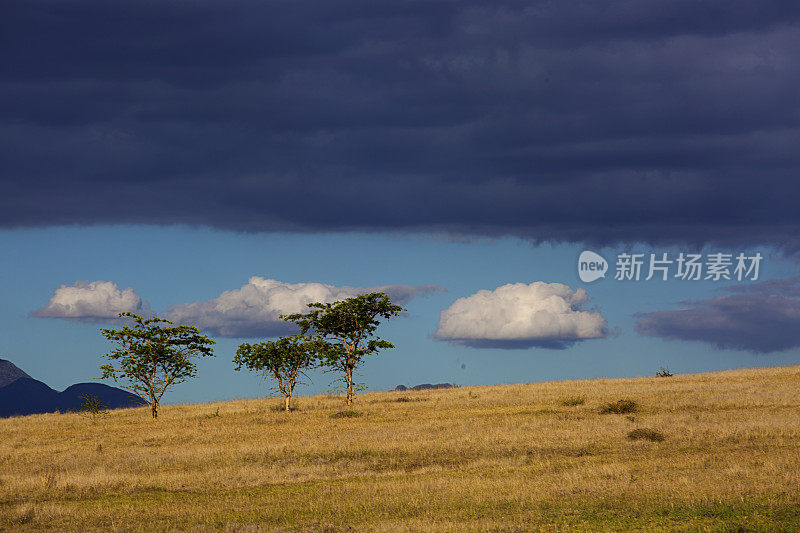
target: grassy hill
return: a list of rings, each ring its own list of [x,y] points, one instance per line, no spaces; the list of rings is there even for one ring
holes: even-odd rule
[[[463,388],[417,392],[367,393],[356,398],[357,416],[345,416],[342,398],[322,396],[299,398],[297,412],[276,411],[279,400],[249,400],[197,405],[165,406],[155,422],[146,408],[115,411],[96,423],[77,414],[41,415],[0,420],[0,529],[257,531],[264,530],[405,530],[428,531],[564,529],[769,530],[800,531],[800,365],[658,378],[609,379]]]

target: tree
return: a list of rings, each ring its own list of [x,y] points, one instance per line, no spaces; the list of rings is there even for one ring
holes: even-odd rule
[[[118,344],[118,348],[104,356],[112,362],[100,367],[103,372],[102,379],[111,378],[116,382],[121,377],[129,383],[122,387],[136,394],[144,397],[151,407],[153,419],[157,418],[159,402],[168,388],[196,375],[196,364],[194,359],[201,356],[214,356],[211,345],[216,344],[214,340],[199,334],[198,328],[191,326],[174,326],[172,322],[158,317],[146,318],[128,312],[118,315],[130,317],[133,321],[133,326],[127,325],[118,330],[103,328],[102,333],[108,340]]]
[[[277,382],[277,389],[285,397],[285,410],[289,412],[291,399],[295,387],[299,382],[299,378],[304,375],[302,371],[309,367],[320,358],[322,353],[326,353],[330,345],[321,339],[303,334],[282,337],[277,340],[258,343],[253,345],[245,343],[240,345],[233,361],[236,365],[237,371],[244,367],[252,371],[262,372],[267,377],[274,378]]]
[[[328,342],[330,347],[322,354],[326,364],[333,369],[343,371],[345,376],[346,390],[346,405],[353,405],[353,374],[356,368],[363,364],[365,356],[376,353],[381,349],[394,348],[393,344],[374,335],[381,318],[388,319],[406,310],[392,303],[388,295],[381,292],[375,292],[354,297],[332,303],[311,303],[307,306],[313,310],[305,314],[299,313],[283,316],[284,320],[291,321],[300,326],[302,334],[312,332]]]

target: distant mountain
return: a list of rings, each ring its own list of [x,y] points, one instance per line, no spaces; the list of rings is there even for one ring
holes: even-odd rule
[[[0,387],[3,387],[20,378],[30,378],[30,376],[9,361],[0,358]]]
[[[405,391],[410,390],[417,391],[421,390],[442,389],[451,388],[455,386],[455,385],[448,383],[444,383],[434,384],[427,383],[423,384],[420,384],[409,388],[403,385],[398,385],[393,391]]]
[[[20,378],[0,389],[0,417],[4,417],[39,413],[54,412],[59,410],[59,393],[40,381],[29,378]]]
[[[107,409],[113,409],[129,407],[137,407],[147,405],[146,401],[138,396],[122,389],[99,383],[78,383],[69,387],[59,394],[62,411],[71,410],[80,410],[84,402],[80,397],[96,395]]]
[[[0,373],[0,383],[6,383],[0,387],[0,417],[56,412],[62,412],[80,410],[84,401],[79,397],[94,395],[109,409],[147,405],[145,401],[138,396],[121,389],[98,383],[81,383],[70,386],[62,392],[58,392],[40,381],[33,379],[8,361],[0,360]],[[5,376],[22,375],[9,381],[2,381]]]

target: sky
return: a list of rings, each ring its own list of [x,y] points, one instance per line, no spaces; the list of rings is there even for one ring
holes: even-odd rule
[[[367,360],[360,377],[370,391],[434,381],[467,385],[653,374],[662,366],[681,372],[800,363],[800,180],[800,64],[800,6],[790,2],[701,3],[682,1],[556,2],[472,1],[293,2],[9,0],[0,5],[0,288],[0,355],[56,389],[96,378],[109,346],[100,333],[121,310],[155,314],[198,327],[217,340],[216,357],[198,361],[198,378],[174,388],[166,402],[192,402],[264,395],[268,385],[258,376],[235,371],[231,361],[239,343],[270,339],[291,332],[277,317],[314,301],[332,301],[372,290],[385,291],[408,310],[378,330],[397,347]],[[588,249],[605,260],[606,276],[589,282],[579,276],[578,257]],[[643,254],[642,279],[615,279],[622,254]],[[701,279],[677,279],[679,260],[700,253]],[[300,394],[326,392],[336,376],[314,372]],[[667,279],[646,279],[651,255],[669,261]],[[736,278],[739,253],[746,262],[760,254],[759,271]],[[705,279],[715,255],[727,279]]]

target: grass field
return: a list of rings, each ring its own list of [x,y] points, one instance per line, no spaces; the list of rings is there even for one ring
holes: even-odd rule
[[[609,379],[479,387],[420,392],[367,393],[356,398],[357,416],[337,415],[344,407],[341,397],[300,397],[297,412],[275,411],[281,400],[249,400],[197,405],[164,406],[154,422],[147,408],[116,411],[96,423],[77,414],[41,415],[0,420],[0,530],[190,530],[431,531],[564,529],[619,530],[800,531],[800,365],[658,378]]]

